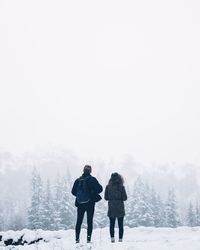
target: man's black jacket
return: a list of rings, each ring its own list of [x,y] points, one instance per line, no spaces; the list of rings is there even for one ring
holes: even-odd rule
[[[102,192],[103,190],[102,186],[99,183],[96,178],[92,176],[89,174],[84,174],[80,177],[83,178],[87,178],[86,181],[87,187],[88,185],[88,191],[89,189],[91,199],[90,202],[95,202],[99,200],[98,198],[98,194]],[[77,191],[79,183],[79,179],[81,178],[79,178],[75,180],[71,193],[75,196],[77,195]],[[77,200],[76,199],[75,205],[78,206]]]

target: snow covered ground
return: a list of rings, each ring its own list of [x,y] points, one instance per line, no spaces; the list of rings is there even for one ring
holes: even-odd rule
[[[145,228],[141,227],[139,228],[125,228],[125,234],[123,242],[110,243],[109,233],[108,228],[94,230],[92,241],[91,248],[97,250],[123,250],[121,249],[128,250],[169,250],[200,250],[200,227],[192,228],[184,227],[180,227],[175,229],[167,228]],[[74,244],[74,230],[60,231],[52,231],[54,232],[38,230],[37,231],[23,230],[24,231],[17,232],[9,231],[4,233],[3,237],[4,239],[15,236],[13,237],[17,238],[23,232],[25,241],[29,242],[37,238],[44,238],[47,242],[40,242],[32,245],[18,246],[13,247],[12,249],[18,250],[60,250],[83,249],[89,249],[89,244],[86,243],[86,231],[82,229],[81,240],[81,244]],[[0,246],[0,250],[6,250],[11,249],[11,246]],[[117,228],[116,231],[117,234]]]

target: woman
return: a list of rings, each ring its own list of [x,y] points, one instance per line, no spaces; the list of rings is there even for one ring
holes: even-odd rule
[[[122,176],[117,173],[112,173],[111,177],[107,186],[106,186],[104,199],[108,201],[108,216],[110,220],[110,232],[111,242],[115,242],[114,234],[114,230],[116,218],[117,218],[118,222],[119,230],[119,242],[122,242],[124,229],[123,228],[123,222],[125,214],[124,203],[125,200],[127,200],[127,196],[125,188],[123,184],[124,182]]]

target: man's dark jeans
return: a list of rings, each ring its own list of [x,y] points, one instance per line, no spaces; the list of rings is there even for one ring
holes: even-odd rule
[[[90,241],[92,233],[93,227],[93,220],[95,204],[94,202],[89,202],[87,203],[78,205],[77,210],[77,214],[76,231],[76,240],[79,240],[80,233],[81,229],[81,227],[83,220],[85,212],[87,213],[87,240]]]
[[[123,237],[123,231],[124,233],[123,225],[123,221],[124,217],[119,217],[121,218],[117,218],[118,219],[119,235],[119,239],[122,239]],[[110,235],[112,239],[114,236],[114,230],[116,218],[114,218],[109,217],[110,221]]]

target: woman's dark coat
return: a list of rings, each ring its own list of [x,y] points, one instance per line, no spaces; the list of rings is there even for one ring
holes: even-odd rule
[[[125,189],[126,188],[122,185],[116,184],[108,185],[107,184],[105,191],[105,197],[104,195],[105,200],[108,200],[108,216],[112,218],[121,217],[123,217],[125,214],[124,201],[127,200],[127,195]]]

